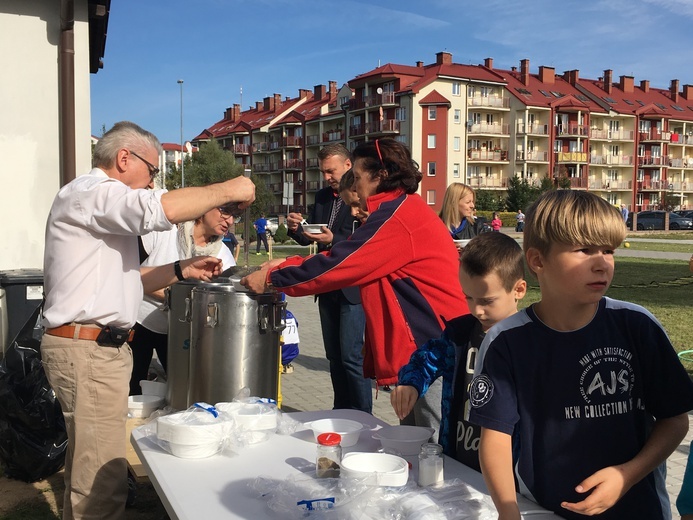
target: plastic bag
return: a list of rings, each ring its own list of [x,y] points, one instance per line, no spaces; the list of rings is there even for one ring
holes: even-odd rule
[[[41,361],[40,351],[41,329],[37,326],[43,305],[35,310],[5,353],[5,357],[0,362],[0,457],[5,465],[8,477],[30,482],[41,480],[59,471],[64,464],[67,441],[67,435],[61,408],[54,392],[49,385]]]

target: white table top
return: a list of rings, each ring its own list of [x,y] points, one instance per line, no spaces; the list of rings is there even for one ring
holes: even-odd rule
[[[274,435],[267,441],[240,449],[234,456],[218,455],[203,459],[182,459],[169,454],[138,428],[133,430],[131,441],[171,519],[177,520],[218,519],[251,519],[256,520],[278,518],[278,514],[272,511],[247,485],[260,476],[267,476],[280,481],[290,476],[295,476],[312,471],[315,462],[316,446],[312,431],[306,428],[289,435]],[[356,420],[375,430],[387,424],[373,416],[357,410],[331,410],[286,414],[300,423],[330,417],[335,417]],[[486,488],[481,475],[453,459],[445,457],[445,479],[460,478],[471,487],[486,494]],[[372,438],[372,432],[363,431],[356,446],[343,449],[344,453],[355,451],[376,452],[380,447],[380,442]],[[532,511],[532,518],[539,520],[560,518],[549,512],[538,514],[543,508],[519,496],[520,511]]]

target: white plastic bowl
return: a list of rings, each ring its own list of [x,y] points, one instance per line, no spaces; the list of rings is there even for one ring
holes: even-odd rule
[[[221,413],[231,417],[237,428],[242,431],[242,437],[247,444],[255,444],[266,441],[276,432],[278,420],[278,416],[277,411],[274,407],[263,404],[232,402],[223,402],[215,404],[215,408]]]
[[[347,454],[342,458],[341,465],[340,477],[363,479],[366,485],[371,485],[397,487],[406,485],[408,478],[409,471],[408,462],[404,459],[395,455],[384,453],[374,453],[352,452]]]
[[[134,396],[129,396],[128,401],[128,411],[130,416],[134,418],[147,418],[156,410],[164,404],[164,398],[154,395],[136,395]]]
[[[383,427],[374,434],[374,438],[380,440],[381,444],[384,449],[391,449],[404,456],[418,455],[421,445],[428,442],[435,430],[433,428],[404,425],[396,425]]]
[[[331,418],[327,418],[305,423],[307,427],[313,430],[314,436],[317,442],[318,435],[324,433],[333,432],[341,435],[341,447],[349,447],[355,445],[358,441],[361,431],[365,428],[363,424],[359,422],[345,419]]]
[[[181,412],[160,417],[157,420],[157,438],[167,444],[171,453],[177,457],[186,458],[205,458],[215,454],[220,450],[226,424],[224,420],[205,413],[193,414],[189,412]]]
[[[453,242],[456,246],[461,247],[463,248],[467,246],[471,239],[454,239]]]
[[[166,396],[167,384],[162,382],[145,380],[141,380],[140,385],[143,395],[149,395],[156,396],[164,398]]]
[[[323,232],[321,228],[323,227],[327,227],[327,224],[302,224],[302,229],[304,233],[313,234],[319,234]]]

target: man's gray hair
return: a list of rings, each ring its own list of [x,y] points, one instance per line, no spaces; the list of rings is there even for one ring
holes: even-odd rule
[[[117,158],[117,154],[119,150],[124,148],[133,151],[138,154],[143,155],[148,149],[154,148],[160,156],[162,152],[162,147],[156,136],[150,132],[143,129],[136,124],[128,121],[117,122],[109,131],[108,130],[96,144],[93,153],[93,166],[103,168],[112,168]]]

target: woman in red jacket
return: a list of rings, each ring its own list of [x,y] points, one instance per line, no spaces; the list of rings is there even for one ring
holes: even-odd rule
[[[364,366],[364,377],[375,378],[378,385],[396,384],[399,368],[407,363],[412,352],[431,338],[440,337],[446,320],[469,312],[459,281],[459,266],[458,253],[443,222],[416,192],[422,176],[408,149],[392,138],[363,142],[353,152],[354,189],[358,194],[362,208],[370,213],[365,223],[354,232],[350,239],[336,244],[329,252],[304,258],[292,257],[282,262],[270,262],[241,281],[250,289],[261,293],[270,285],[291,296],[309,295],[351,286],[359,286],[366,317],[366,332]],[[441,397],[435,391],[430,399],[422,398],[415,409],[416,423],[438,428]]]

